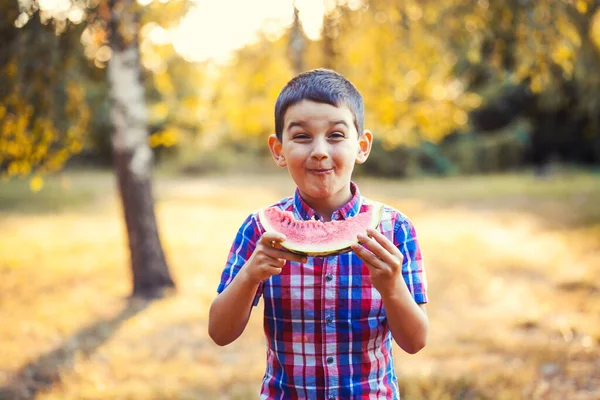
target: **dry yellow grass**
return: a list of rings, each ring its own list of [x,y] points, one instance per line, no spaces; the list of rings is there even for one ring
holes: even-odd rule
[[[0,398],[79,399],[253,399],[256,395],[264,368],[264,340],[262,334],[261,305],[254,311],[247,330],[239,340],[224,349],[213,344],[207,336],[207,315],[231,241],[239,225],[250,211],[289,194],[294,188],[285,176],[213,177],[198,179],[159,179],[155,187],[159,226],[169,262],[179,290],[174,296],[147,304],[127,301],[129,290],[128,259],[120,210],[112,178],[108,173],[72,173],[49,181],[41,193],[30,193],[19,183],[4,184],[0,192]],[[416,226],[428,267],[431,330],[428,347],[414,357],[395,351],[404,399],[600,399],[600,178],[582,173],[538,181],[527,175],[399,182],[359,178],[362,194],[394,205],[410,216]]]

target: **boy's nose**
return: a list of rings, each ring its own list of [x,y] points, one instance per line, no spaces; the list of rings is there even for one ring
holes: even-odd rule
[[[327,143],[323,140],[315,140],[311,155],[311,157],[318,159],[322,159],[328,157],[327,147]]]

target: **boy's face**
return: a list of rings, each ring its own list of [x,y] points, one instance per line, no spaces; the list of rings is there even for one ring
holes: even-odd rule
[[[359,135],[355,128],[353,114],[346,105],[336,106],[304,100],[289,107],[285,113],[281,142],[273,134],[269,139],[269,146],[277,164],[282,167],[287,167],[303,198],[332,203],[343,200],[349,193],[349,185],[355,163],[363,163],[367,158],[372,144],[372,135],[368,130]]]

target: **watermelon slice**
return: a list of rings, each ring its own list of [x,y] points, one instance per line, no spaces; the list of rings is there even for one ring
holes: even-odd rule
[[[273,231],[285,234],[286,239],[281,246],[291,252],[311,256],[325,256],[339,254],[349,251],[352,244],[357,243],[357,234],[366,232],[367,228],[377,228],[380,222],[383,208],[383,204],[377,202],[368,206],[366,210],[353,217],[347,219],[324,222],[314,220],[304,221],[294,219],[292,212],[282,210],[277,207],[268,207],[259,211],[259,220],[266,232]]]

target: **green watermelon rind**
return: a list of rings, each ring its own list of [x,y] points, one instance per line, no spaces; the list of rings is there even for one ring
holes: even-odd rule
[[[358,243],[358,239],[352,242],[344,241],[344,244],[332,246],[326,249],[311,249],[309,244],[306,249],[300,249],[287,241],[280,243],[281,247],[292,253],[306,256],[317,257],[333,256],[343,254],[351,251],[351,246],[356,243]],[[377,229],[381,221],[383,213],[384,205],[378,202],[370,202],[372,217],[369,225],[365,227],[365,232],[367,228]],[[269,232],[278,231],[270,223],[264,212],[270,207],[267,207],[260,210],[258,214],[259,221],[265,232]],[[302,223],[303,221],[295,221]]]

